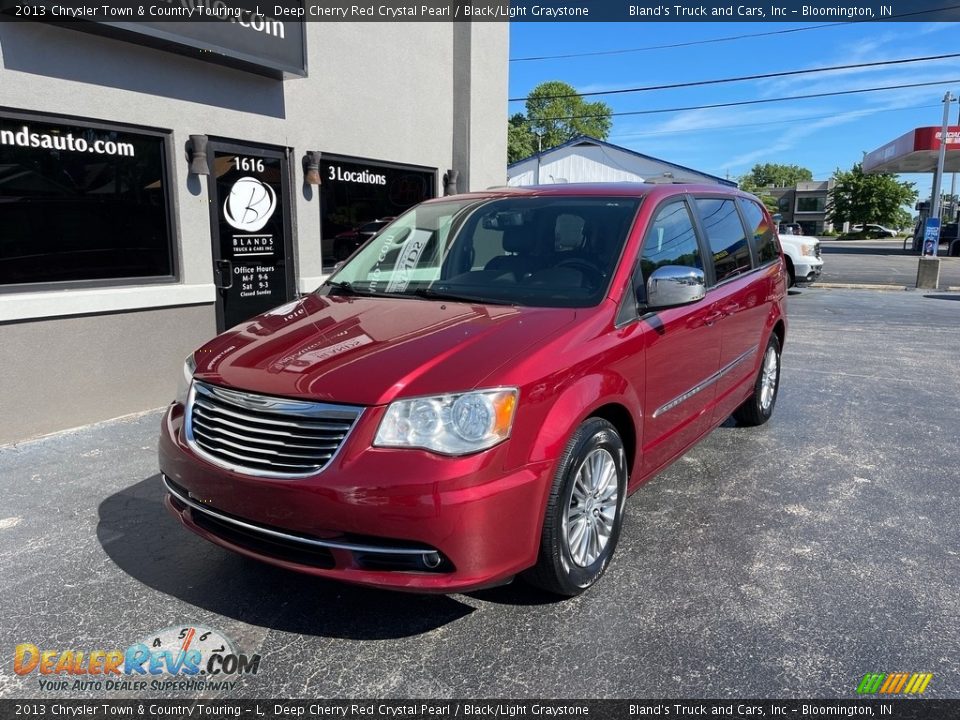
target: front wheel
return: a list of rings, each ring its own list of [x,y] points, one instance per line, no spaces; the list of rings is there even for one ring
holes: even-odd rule
[[[739,425],[748,426],[757,426],[765,424],[772,416],[778,393],[780,373],[780,360],[781,350],[779,340],[776,334],[771,334],[764,355],[754,386],[754,390],[750,398],[734,411],[733,415]]]
[[[568,443],[560,462],[548,498],[537,564],[523,575],[528,582],[549,592],[565,596],[575,596],[593,585],[602,576],[612,556],[618,540],[622,523],[627,484],[627,470],[623,443],[615,427],[603,418],[590,418],[578,427]]]

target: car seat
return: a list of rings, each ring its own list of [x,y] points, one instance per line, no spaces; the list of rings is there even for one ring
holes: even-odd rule
[[[529,228],[510,228],[503,231],[502,240],[503,250],[509,255],[498,255],[486,263],[484,270],[497,272],[501,275],[511,275],[515,281],[519,282],[537,269],[538,264],[533,254],[535,239],[534,235]]]

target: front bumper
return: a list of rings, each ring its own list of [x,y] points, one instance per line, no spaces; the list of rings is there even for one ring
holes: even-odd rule
[[[798,263],[794,267],[796,283],[812,283],[819,279],[822,273],[823,261],[819,260],[804,258],[804,262]]]
[[[173,403],[164,416],[159,443],[160,465],[168,493],[166,504],[184,526],[208,540],[237,553],[295,571],[372,586],[424,592],[459,592],[500,584],[536,562],[544,507],[554,464],[546,461],[505,470],[505,445],[464,458],[442,457],[418,450],[375,449],[370,445],[381,415],[376,407],[365,413],[332,463],[317,475],[299,480],[256,478],[219,467],[197,456],[182,439],[183,407]]]

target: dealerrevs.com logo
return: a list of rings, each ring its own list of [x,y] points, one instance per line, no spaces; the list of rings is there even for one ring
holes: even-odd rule
[[[31,643],[20,643],[14,649],[14,672],[21,676],[37,674],[40,690],[82,691],[87,690],[105,691],[168,690],[185,691],[209,689],[232,690],[238,683],[237,676],[257,674],[261,657],[239,653],[230,639],[218,631],[195,625],[191,626],[172,626],[148,635],[124,649],[101,650],[75,649],[45,649]]]

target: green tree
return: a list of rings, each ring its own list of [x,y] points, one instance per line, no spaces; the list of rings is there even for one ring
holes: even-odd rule
[[[612,109],[603,101],[588,102],[581,97],[571,85],[560,81],[547,81],[536,86],[527,97],[524,114],[516,114],[510,118],[508,126],[508,160],[514,162],[532,154],[539,148],[543,150],[558,146],[579,135],[586,135],[602,140],[607,138],[612,127]],[[524,127],[530,137],[530,152],[517,156],[526,147],[521,137]]]
[[[902,207],[897,209],[895,224],[892,227],[899,229],[905,228],[908,229],[913,227],[913,218],[912,213]]]
[[[829,194],[826,210],[828,220],[837,225],[847,222],[854,223],[873,223],[891,226],[897,225],[901,218],[900,210],[902,205],[912,205],[918,194],[914,184],[910,182],[900,182],[893,174],[865,174],[860,163],[856,163],[850,171],[842,171],[838,168],[833,175],[834,185]]]
[[[513,163],[533,155],[536,150],[535,138],[524,115],[516,112],[508,121],[508,163]]]
[[[740,177],[738,181],[739,186],[746,191],[758,194],[766,187],[791,187],[800,182],[807,182],[813,179],[812,173],[809,169],[793,164],[786,164],[766,163],[764,164],[755,164],[750,172]]]

